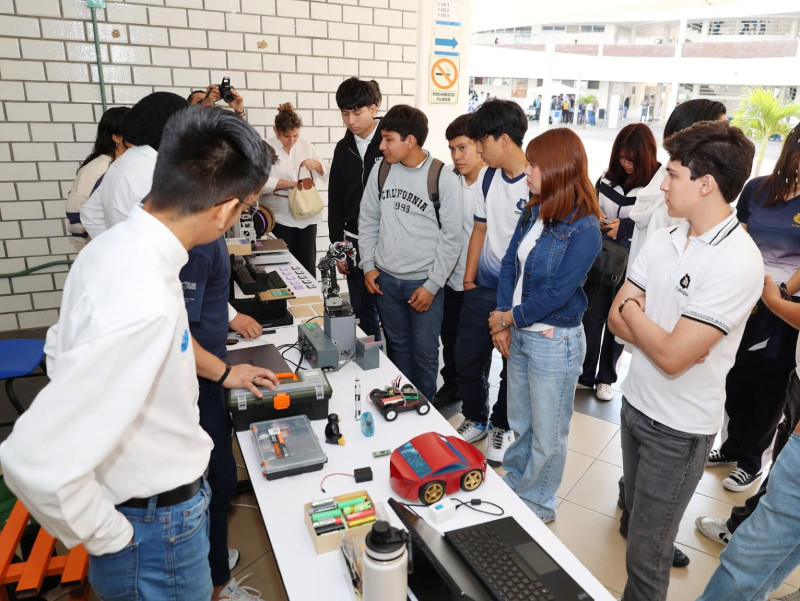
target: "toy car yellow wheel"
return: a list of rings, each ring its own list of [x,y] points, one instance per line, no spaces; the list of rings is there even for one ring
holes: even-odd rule
[[[430,410],[430,405],[427,403],[421,403],[421,404],[417,406],[416,410],[418,414],[423,415],[427,414]]]
[[[483,473],[479,470],[475,469],[464,474],[461,478],[461,488],[466,491],[472,491],[479,487],[483,481]]]
[[[393,421],[397,418],[398,414],[394,409],[387,410],[384,414],[385,419],[390,422]]]
[[[419,500],[426,505],[430,505],[439,501],[445,495],[445,483],[440,481],[432,481],[422,487],[419,492]]]

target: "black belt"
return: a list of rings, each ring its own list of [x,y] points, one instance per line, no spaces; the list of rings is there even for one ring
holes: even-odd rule
[[[187,500],[197,493],[201,486],[202,482],[202,476],[193,482],[156,495],[156,506],[161,507],[175,505]],[[118,507],[137,508],[147,508],[151,498],[132,498],[124,502],[117,505]]]

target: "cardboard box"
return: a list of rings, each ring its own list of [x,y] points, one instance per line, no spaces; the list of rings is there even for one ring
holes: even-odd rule
[[[340,544],[342,532],[348,531],[355,532],[363,531],[365,533],[371,529],[374,521],[351,528],[347,524],[347,519],[343,516],[343,522],[345,525],[345,529],[328,532],[317,536],[312,519],[308,512],[311,507],[311,503],[306,503],[303,508],[304,514],[304,520],[315,547],[317,554],[327,553],[338,549]],[[366,491],[363,490],[332,497],[336,503],[364,496],[376,511],[376,519],[381,519],[374,502]]]

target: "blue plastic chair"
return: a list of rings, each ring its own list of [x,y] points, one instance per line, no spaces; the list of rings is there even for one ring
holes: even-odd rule
[[[9,340],[0,340],[0,379],[5,380],[5,389],[11,403],[20,415],[25,411],[13,390],[13,380],[21,378],[46,375],[46,368],[44,358],[44,340],[28,339],[11,339]],[[0,427],[12,426],[14,422],[0,423]],[[33,373],[37,366],[41,367],[43,373]]]

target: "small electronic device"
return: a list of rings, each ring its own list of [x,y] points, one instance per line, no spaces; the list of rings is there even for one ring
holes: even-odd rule
[[[429,506],[428,510],[431,521],[438,524],[448,520],[455,516],[457,507],[455,502],[451,499],[445,498]]]
[[[431,410],[427,399],[416,389],[411,384],[400,386],[401,377],[399,376],[383,389],[373,389],[369,396],[371,404],[375,406],[387,421],[394,421],[401,412],[415,410],[420,415],[425,415]]]
[[[300,349],[302,355],[313,367],[321,369],[337,369],[339,360],[339,353],[337,348],[334,344],[325,334],[318,324],[314,322],[307,322],[298,325],[298,341]]]
[[[229,104],[235,100],[235,97],[232,91],[232,87],[230,83],[230,77],[223,77],[220,85],[218,86],[219,90],[220,96],[225,102]]]

